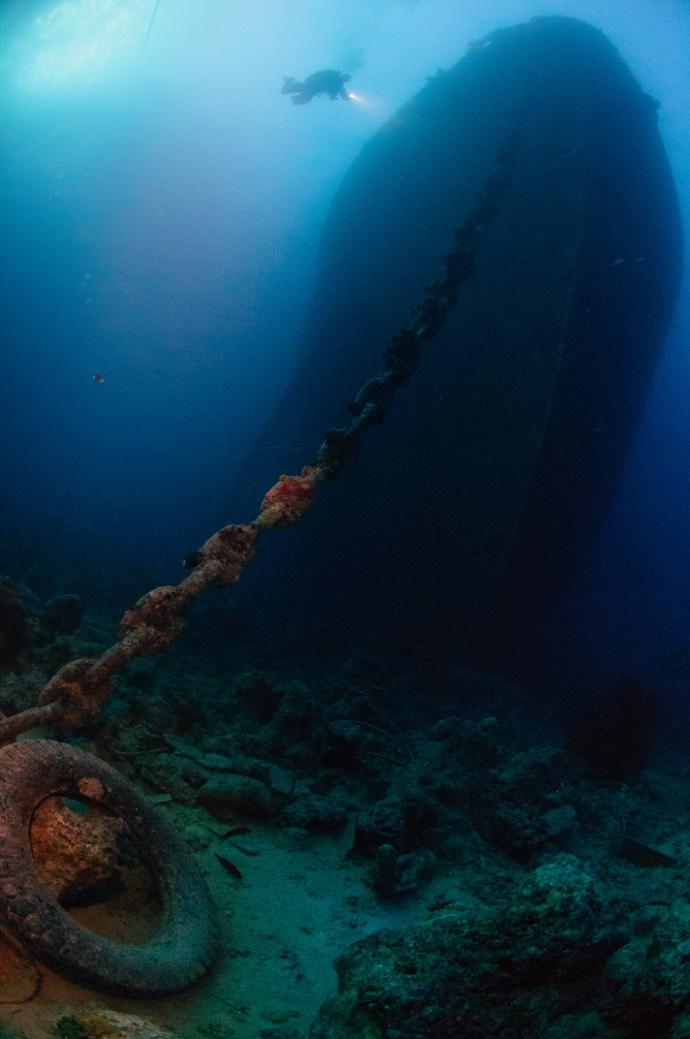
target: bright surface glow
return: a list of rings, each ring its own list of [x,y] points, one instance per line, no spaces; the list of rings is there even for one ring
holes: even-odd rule
[[[60,0],[39,15],[29,19],[16,40],[14,60],[17,82],[22,88],[33,91],[76,87],[108,78],[124,62],[131,63],[136,60],[142,41],[150,5],[143,0]]]

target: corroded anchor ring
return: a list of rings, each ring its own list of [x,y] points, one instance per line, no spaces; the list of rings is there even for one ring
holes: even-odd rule
[[[217,914],[205,881],[193,856],[165,815],[148,803],[130,781],[99,759],[75,747],[48,740],[26,740],[0,747],[0,914],[11,931],[39,961],[87,986],[111,992],[134,995],[157,995],[183,989],[198,979],[211,967],[218,945]],[[125,820],[130,838],[151,871],[163,908],[163,921],[158,931],[145,944],[125,945],[89,931],[76,922],[41,884],[32,858],[30,832],[34,812],[45,799],[54,796],[75,796]]]

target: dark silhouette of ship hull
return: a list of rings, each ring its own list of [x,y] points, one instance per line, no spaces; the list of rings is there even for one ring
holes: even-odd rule
[[[463,286],[457,306],[383,424],[368,434],[361,457],[348,476],[322,489],[311,516],[264,555],[251,595],[270,583],[270,600],[280,611],[294,609],[381,636],[482,640],[498,648],[523,634],[541,608],[566,585],[580,544],[602,515],[611,497],[642,408],[678,292],[682,247],[676,194],[657,127],[657,104],[642,90],[613,46],[598,30],[571,18],[542,18],[495,33],[476,44],[456,66],[437,75],[376,134],[353,163],[334,200],[323,234],[313,304],[296,375],[259,444],[285,444],[285,453],[256,451],[240,489],[249,511],[278,470],[292,472],[303,445],[319,446],[325,430],[342,422],[345,401],[380,367],[381,352],[439,272],[454,232],[472,206],[507,134],[518,134],[519,155],[508,193],[482,244],[474,278]]]

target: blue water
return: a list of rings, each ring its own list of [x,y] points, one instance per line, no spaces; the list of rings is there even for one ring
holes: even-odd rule
[[[132,576],[143,592],[151,580],[178,580],[181,559],[221,523],[250,519],[232,512],[231,487],[250,446],[289,382],[312,293],[321,226],[343,175],[364,144],[435,71],[453,64],[477,36],[536,14],[563,13],[583,18],[606,31],[646,90],[661,101],[660,125],[686,216],[690,161],[688,99],[690,8],[681,0],[540,3],[521,0],[462,5],[445,0],[336,3],[206,0],[201,9],[182,0],[160,0],[146,48],[142,50],[154,4],[137,0],[42,2],[6,2],[1,17],[2,157],[0,300],[3,318],[4,363],[1,387],[3,447],[0,459],[1,565],[19,579],[48,562]],[[617,499],[564,612],[572,651],[640,665],[687,642],[690,633],[686,576],[690,568],[690,503],[688,309],[682,297]],[[280,92],[283,74],[301,76],[324,65],[349,70],[361,103],[317,101],[296,108]],[[296,469],[312,457],[317,444],[293,445]]]
[[[687,0],[0,0],[0,721],[5,732],[57,671],[55,745],[0,742],[0,1034],[55,1035],[55,1016],[84,1000],[73,982],[124,995],[112,1005],[140,1013],[140,993],[182,1039],[680,1039],[689,1034],[687,741],[690,733],[690,309],[686,275],[644,402],[636,375],[657,343],[637,341],[620,313],[619,299],[667,301],[676,279],[676,212],[654,128],[657,115],[596,33],[555,23],[472,43],[537,15],[571,15],[601,29],[658,103],[658,128],[677,190],[681,218],[690,227],[690,3]],[[129,615],[123,653],[98,657],[114,640],[117,620],[145,592],[207,562],[199,546],[225,524],[248,523],[271,483],[313,461],[326,430],[349,421],[345,408],[406,321],[408,349],[424,336],[407,308],[431,298],[448,248],[475,242],[469,279],[380,428],[367,429],[358,463],[339,482],[321,482],[310,514],[298,528],[262,534],[258,559],[236,588],[208,589],[170,652],[147,657],[180,601],[161,593]],[[118,936],[102,963],[53,902],[29,849],[58,792],[111,808],[128,822],[142,860],[113,851],[129,830],[114,821],[102,877],[65,830],[55,857],[87,876],[74,913],[85,930]],[[337,68],[349,74],[353,97],[295,105],[281,91],[284,77]],[[168,942],[146,946],[156,927],[151,884],[141,881],[167,861],[160,891],[164,919],[171,886],[194,915]],[[153,854],[138,803],[154,794],[203,869],[205,880],[165,830]],[[601,371],[623,342],[632,343],[628,401],[602,387]],[[515,105],[501,107],[516,68],[546,54],[543,81],[556,99],[536,97],[533,63]],[[572,528],[606,504],[574,561],[563,505],[585,488]],[[543,481],[519,518],[528,548],[508,544],[513,503],[536,471]],[[591,46],[575,87],[548,64],[555,41],[564,62]],[[611,125],[608,98],[591,95],[592,81],[630,104],[603,147],[598,128]],[[555,398],[565,414],[561,479],[556,438],[544,417]],[[562,384],[552,398],[544,387],[566,372],[583,389],[583,413]],[[94,754],[140,786],[112,795],[113,775],[98,769]],[[617,193],[620,157],[650,144]],[[609,249],[646,243],[660,266]],[[8,946],[5,921],[47,971]],[[636,190],[644,183],[660,202],[651,218]],[[203,988],[166,998],[210,966]],[[587,131],[557,124],[562,104]],[[504,567],[514,580],[493,616]],[[401,375],[401,355],[389,352],[385,374]],[[621,465],[598,465],[625,440]],[[537,555],[548,534],[563,551]],[[102,676],[136,648],[110,684]],[[587,226],[580,213],[602,215],[603,228]],[[222,932],[217,962],[209,916]],[[128,970],[118,980],[109,969],[120,956]]]

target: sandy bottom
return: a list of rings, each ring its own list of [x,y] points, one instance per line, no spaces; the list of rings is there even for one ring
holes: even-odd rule
[[[0,1020],[29,1039],[55,1037],[54,1025],[69,1005],[90,1004],[136,1014],[176,1032],[183,1039],[257,1039],[265,1030],[305,1036],[321,1002],[336,990],[335,957],[356,939],[385,926],[400,927],[427,914],[420,900],[385,905],[373,894],[360,867],[345,856],[352,843],[353,824],[336,837],[310,836],[301,830],[252,825],[251,833],[232,843],[212,844],[198,855],[217,904],[224,934],[220,957],[209,977],[194,988],[171,997],[143,1000],[104,996],[71,983],[31,960],[15,942],[4,942],[0,954]],[[119,940],[136,940],[151,923],[140,915],[134,918],[124,896],[110,904],[73,911],[82,924]],[[171,813],[180,827],[218,834],[223,827],[197,809],[175,806]],[[221,850],[242,871],[241,879],[228,874],[213,853]],[[426,893],[432,898],[439,885],[446,891],[451,878],[439,877]]]

